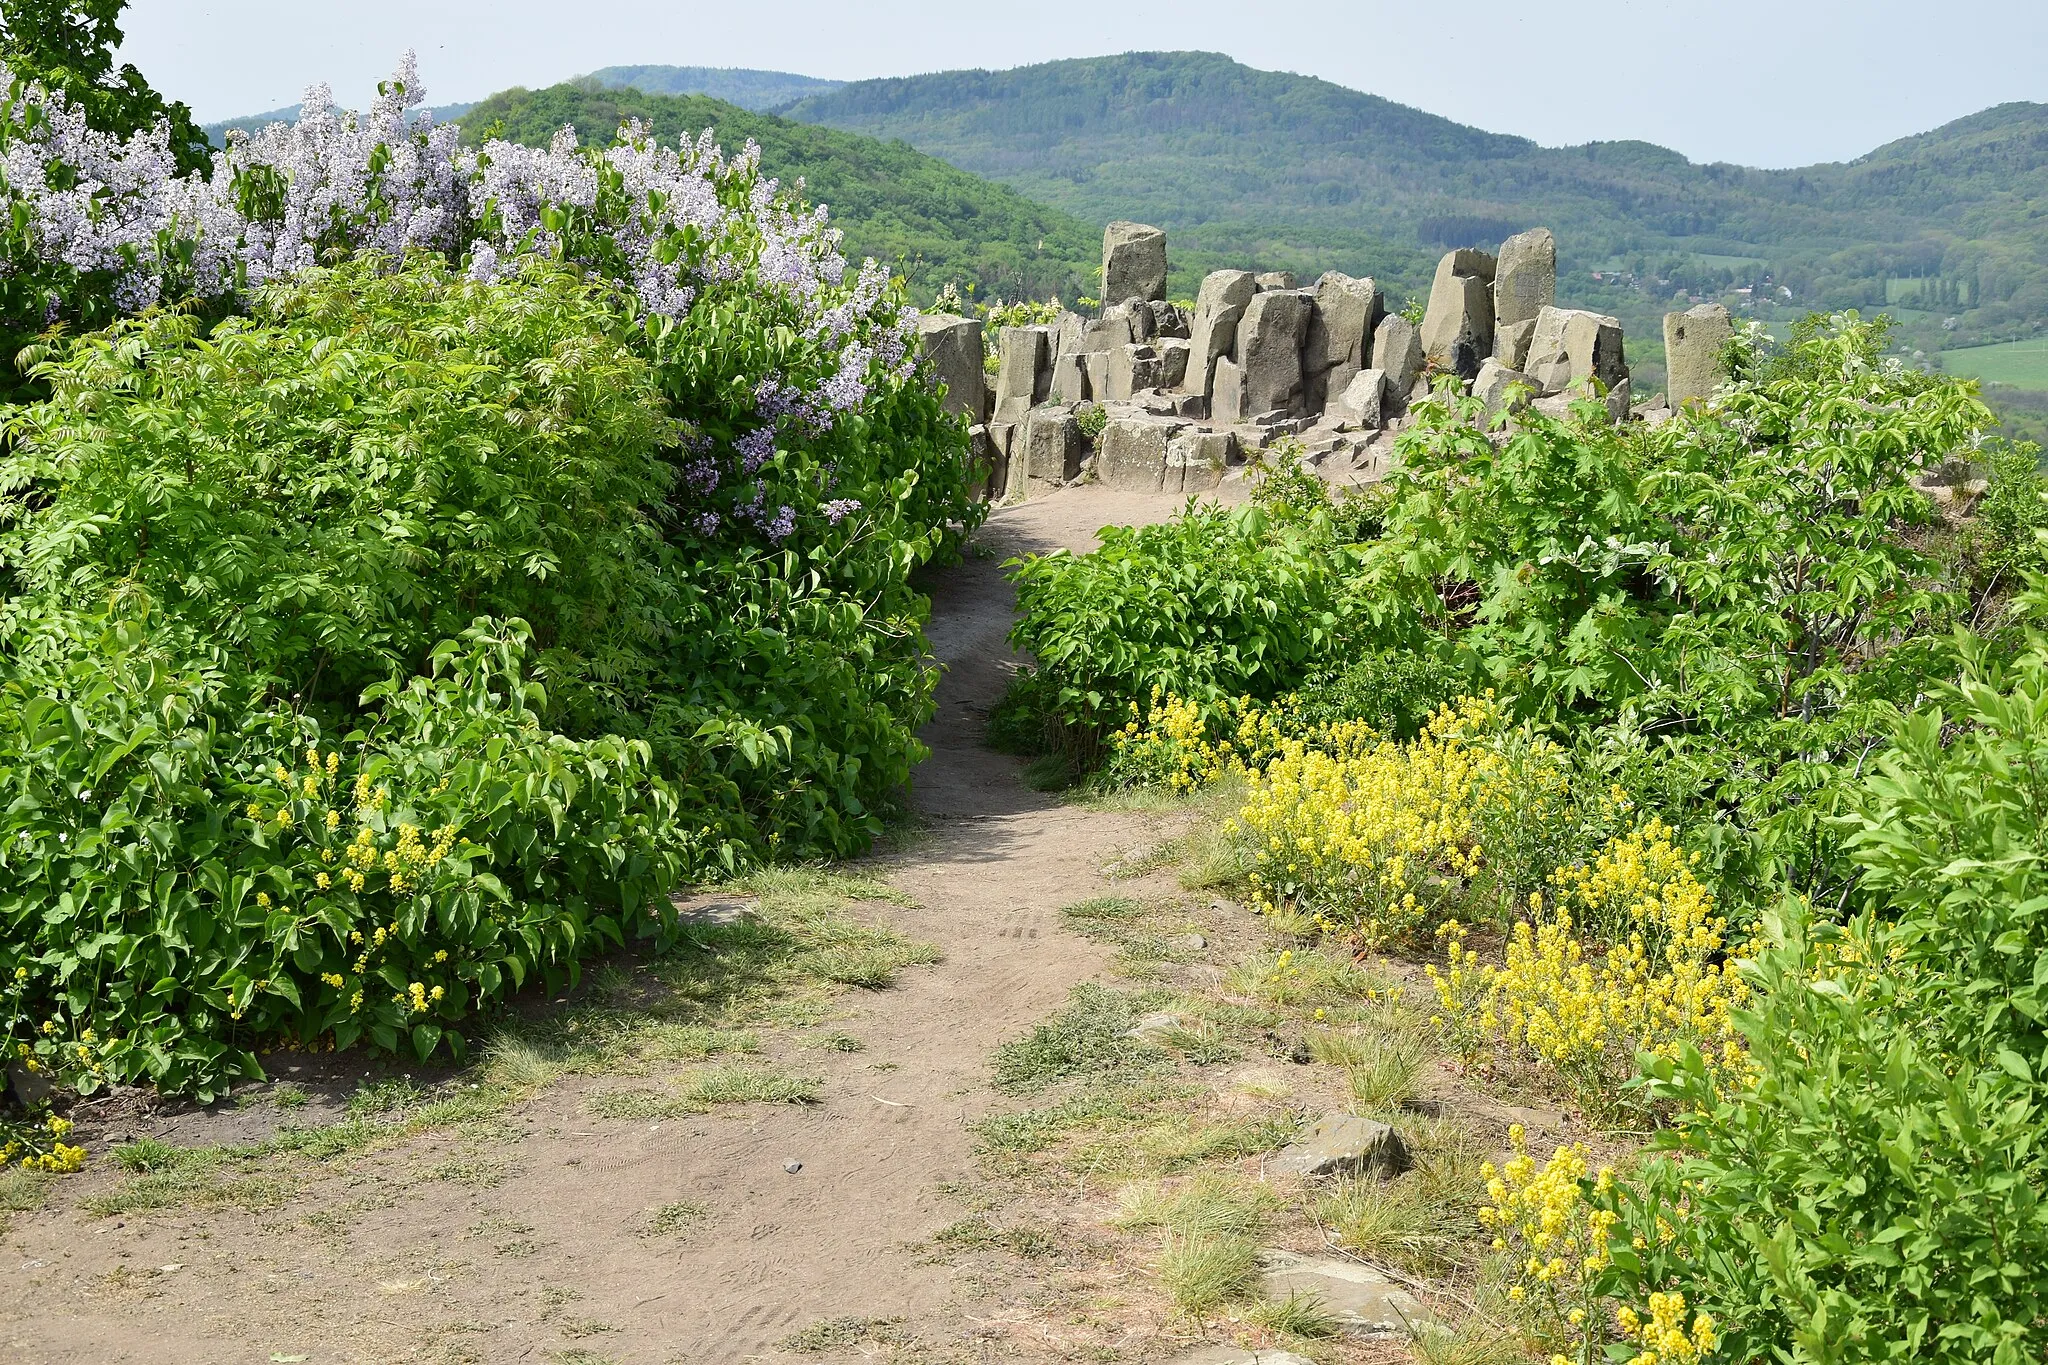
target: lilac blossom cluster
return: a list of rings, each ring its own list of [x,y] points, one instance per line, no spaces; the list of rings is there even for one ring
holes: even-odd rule
[[[1,75],[16,97],[0,110],[0,199],[29,225],[0,256],[0,273],[49,282],[46,322],[63,314],[78,277],[101,276],[115,308],[126,313],[187,297],[243,302],[253,290],[316,265],[332,252],[438,253],[480,280],[498,280],[529,254],[565,256],[605,273],[647,313],[681,319],[707,287],[741,278],[786,297],[813,352],[805,375],[764,374],[755,386],[755,429],[738,437],[731,458],[744,476],[759,472],[781,440],[822,435],[865,402],[882,375],[905,376],[914,360],[915,318],[889,301],[887,272],[869,260],[852,278],[824,209],[800,210],[773,179],[760,175],[754,145],[729,158],[705,135],[680,149],[662,147],[636,123],[605,148],[584,148],[567,128],[544,150],[498,140],[467,150],[456,125],[437,123],[418,109],[426,94],[410,52],[362,114],[339,110],[325,85],[308,90],[299,120],[231,136],[208,173],[178,175],[165,124],[123,140],[95,131],[63,95]],[[794,513],[759,505],[736,509],[774,539],[790,535]],[[685,481],[707,495],[722,478],[712,454],[694,450]]]

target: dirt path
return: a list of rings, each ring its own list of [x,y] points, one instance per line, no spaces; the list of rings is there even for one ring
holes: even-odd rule
[[[903,1319],[940,1359],[983,1360],[974,1314],[988,1311],[988,1295],[962,1296],[951,1271],[908,1246],[962,1217],[948,1188],[974,1175],[968,1122],[995,1103],[986,1072],[990,1049],[1057,1007],[1074,984],[1103,969],[1103,949],[1059,928],[1057,909],[1107,890],[1099,872],[1118,849],[1147,841],[1151,816],[1081,812],[1028,789],[1014,760],[981,747],[982,726],[1014,663],[1005,641],[1013,607],[999,564],[1020,551],[1089,546],[1099,524],[1164,519],[1179,505],[1173,499],[1074,489],[996,513],[978,539],[978,556],[951,572],[938,591],[929,638],[948,670],[914,792],[926,832],[871,868],[920,904],[878,912],[898,931],[939,945],[944,960],[849,1001],[843,1025],[866,1049],[805,1058],[825,1080],[819,1105],[755,1105],[666,1121],[595,1118],[583,1106],[595,1082],[571,1077],[512,1110],[489,1150],[433,1134],[302,1190],[248,1192],[239,1205],[100,1217],[81,1212],[69,1187],[46,1212],[16,1217],[0,1301],[0,1360],[31,1362],[261,1362],[472,1361],[657,1362],[780,1358],[790,1334],[832,1318]],[[699,1231],[678,1240],[639,1237],[651,1208],[688,1201],[705,1211]],[[181,1125],[181,1142],[231,1141],[233,1112]],[[859,1351],[826,1351],[805,1360],[861,1359]]]

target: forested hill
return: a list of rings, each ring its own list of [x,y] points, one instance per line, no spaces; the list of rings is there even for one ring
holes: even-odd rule
[[[2048,325],[2048,223],[2031,206],[2048,199],[2048,106],[2004,105],[1851,161],[1779,172],[1699,163],[1647,142],[1610,142],[1560,149],[1478,129],[1315,78],[1254,70],[1215,53],[1137,53],[998,71],[958,71],[850,84],[783,109],[790,118],[899,139],[1092,221],[1132,216],[1174,231],[1177,261],[1192,268],[1225,258],[1299,269],[1368,271],[1417,289],[1444,246],[1492,242],[1537,222],[1558,230],[1568,295],[1648,317],[1682,290],[1714,295],[1743,285],[1798,307],[1885,306],[1939,340],[2000,339]],[[1617,270],[1638,305],[1614,295]]]
[[[844,83],[785,72],[750,69],[655,65],[628,65],[602,68],[583,78],[605,88],[630,88],[653,94],[707,95],[750,110],[771,110],[800,99],[838,90]]]
[[[513,89],[495,94],[472,108],[462,122],[467,140],[493,135],[541,146],[563,125],[573,125],[584,140],[606,140],[625,118],[640,118],[667,144],[710,128],[730,151],[750,139],[759,144],[765,171],[787,182],[802,176],[809,201],[828,205],[835,225],[844,230],[849,258],[876,257],[907,276],[921,304],[946,283],[975,284],[983,298],[1088,294],[1100,261],[1100,228],[903,144],[792,121],[701,96],[654,95],[631,89],[601,89],[585,80],[537,90]]]

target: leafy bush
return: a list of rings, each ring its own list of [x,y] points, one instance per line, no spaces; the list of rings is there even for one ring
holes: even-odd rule
[[[461,1042],[455,1023],[530,979],[562,985],[580,956],[658,922],[633,918],[676,880],[683,858],[673,795],[653,772],[646,746],[616,739],[570,740],[539,725],[544,694],[522,675],[529,632],[479,623],[436,651],[427,676],[373,686],[366,729],[338,745],[254,678],[210,662],[184,626],[139,615],[123,619],[60,618],[0,675],[0,771],[14,797],[0,825],[0,970],[19,984],[18,1024],[30,1038],[87,1045],[91,1068],[51,1067],[89,1090],[108,1079],[150,1082],[207,1098],[256,1068],[253,1046],[283,1038],[412,1047],[421,1056]]]
[[[1281,528],[1263,507],[1221,508],[1193,506],[1169,523],[1136,528],[1105,528],[1101,548],[1085,557],[1062,552],[1011,562],[1022,618],[1010,639],[1033,658],[1054,738],[1091,756],[1108,730],[1122,724],[1157,689],[1206,706],[1243,694],[1266,699],[1290,689],[1342,639],[1352,611],[1339,574],[1352,553],[1309,530]]]
[[[1740,1022],[1752,1061],[1747,1084],[1717,1084],[1697,1055],[1654,1064],[1651,1089],[1689,1114],[1642,1185],[1614,1201],[1624,1235],[1647,1236],[1647,1254],[1617,1258],[1616,1291],[1665,1290],[1711,1309],[1723,1321],[1732,1356],[1846,1361],[2029,1361],[2041,1358],[2048,1311],[2048,1222],[2042,1216],[2048,1169],[2038,1138],[2048,1093],[2041,841],[2048,748],[2048,660],[2037,649],[2007,670],[1985,657],[1947,698],[1953,713],[1931,708],[1906,720],[1856,797],[1851,844],[1868,899],[1860,915],[1836,926],[1794,898],[1772,915],[1752,972],[1758,1003]],[[1659,1216],[1675,1235],[1656,1236]]]
[[[1434,713],[1470,690],[1472,682],[1455,664],[1436,654],[1418,650],[1370,649],[1346,664],[1321,668],[1302,683],[1290,717],[1301,726],[1313,726],[1360,720],[1382,735],[1404,740],[1414,738]]]

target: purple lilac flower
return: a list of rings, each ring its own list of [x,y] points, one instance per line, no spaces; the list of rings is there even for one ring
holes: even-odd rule
[[[857,499],[834,499],[823,504],[822,509],[831,524],[836,525],[849,515],[860,510],[863,504]]]

